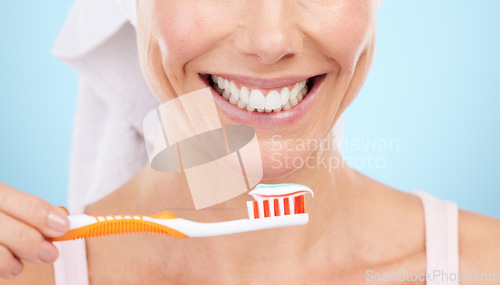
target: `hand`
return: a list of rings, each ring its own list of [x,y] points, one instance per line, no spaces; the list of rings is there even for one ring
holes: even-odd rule
[[[64,209],[53,206],[42,199],[13,188],[0,182],[0,277],[10,279],[20,274],[23,269],[23,261],[27,261],[35,264],[40,264],[53,263],[57,258],[59,254],[57,248],[48,240],[55,237],[61,236],[68,231],[70,223],[67,217],[67,213]]]

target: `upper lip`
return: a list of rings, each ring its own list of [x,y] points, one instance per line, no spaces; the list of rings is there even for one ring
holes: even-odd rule
[[[311,75],[313,76],[308,75],[290,76],[285,77],[265,78],[261,78],[248,76],[228,74],[212,73],[206,73],[212,75],[220,76],[230,81],[257,88],[268,89],[275,89],[286,86],[292,85],[312,77],[316,76],[318,75]]]

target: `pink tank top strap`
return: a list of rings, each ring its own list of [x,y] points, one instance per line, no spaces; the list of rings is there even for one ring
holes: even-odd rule
[[[60,254],[54,265],[55,285],[89,285],[88,269],[86,251],[86,245],[85,240],[76,240],[74,241],[55,242],[54,244],[58,249]]]
[[[425,216],[426,247],[427,263],[426,267],[428,279],[426,285],[459,285],[459,258],[458,235],[458,208],[456,204],[446,201],[439,200],[430,194],[422,191],[415,190],[410,192],[421,199],[423,205]]]

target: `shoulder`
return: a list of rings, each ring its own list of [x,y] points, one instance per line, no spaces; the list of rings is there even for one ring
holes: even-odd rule
[[[459,243],[460,265],[461,271],[466,273],[473,274],[489,275],[496,278],[492,280],[490,279],[488,284],[500,284],[500,219],[490,217],[462,210],[459,210]]]
[[[0,278],[0,285],[29,285],[33,284],[42,285],[51,285],[55,284],[54,277],[54,272],[52,264],[42,265],[35,265],[24,261],[24,268],[21,274],[15,278],[11,280],[5,280]]]

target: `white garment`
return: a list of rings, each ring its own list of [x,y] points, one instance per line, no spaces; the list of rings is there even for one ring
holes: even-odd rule
[[[424,210],[426,239],[426,271],[434,276],[435,271],[440,271],[440,279],[427,280],[426,285],[459,285],[458,281],[452,277],[459,275],[459,256],[458,208],[456,204],[446,201],[441,201],[429,194],[424,192],[415,190],[410,193],[418,196],[422,202]],[[446,274],[448,275],[448,280],[443,276]]]
[[[147,155],[143,140],[142,123],[144,115],[159,104],[145,82],[139,67],[134,29],[115,0],[82,0],[76,1],[54,46],[53,54],[69,63],[79,74],[79,96],[75,121],[70,170],[69,200],[68,204],[71,214],[83,213],[84,206],[102,198],[122,185],[147,164]]]
[[[127,17],[133,26],[136,27],[137,25],[137,10],[138,0],[117,0],[124,10]]]
[[[426,269],[427,273],[432,273],[436,270],[441,271],[449,275],[459,273],[458,238],[458,209],[456,204],[445,201],[441,201],[429,194],[421,191],[412,191],[411,193],[418,196],[422,200],[425,216],[426,248],[426,260],[427,264]],[[55,243],[60,252],[60,257],[54,264],[56,285],[89,285],[87,259],[84,239],[76,241],[60,242]],[[427,285],[459,285],[458,281],[433,280],[427,280]]]

